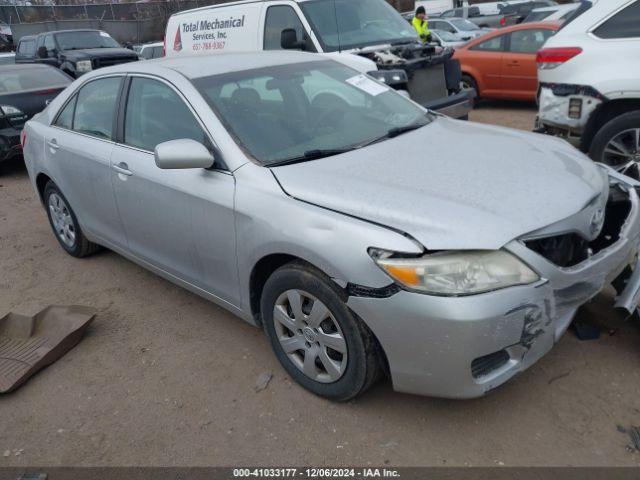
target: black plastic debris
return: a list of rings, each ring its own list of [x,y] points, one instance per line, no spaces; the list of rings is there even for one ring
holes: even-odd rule
[[[577,338],[582,341],[591,340],[597,340],[600,336],[600,329],[591,325],[590,325],[583,322],[577,321],[573,323],[573,328]]]

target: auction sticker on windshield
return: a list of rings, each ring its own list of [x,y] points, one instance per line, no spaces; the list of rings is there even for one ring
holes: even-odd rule
[[[364,75],[365,74],[361,74],[345,80],[348,83],[359,89],[372,96],[376,96],[386,92],[390,89],[385,86],[380,84]]]

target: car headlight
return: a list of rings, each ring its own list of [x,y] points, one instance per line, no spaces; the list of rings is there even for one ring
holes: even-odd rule
[[[377,80],[390,86],[404,84],[408,83],[408,78],[407,73],[403,70],[375,70],[367,73],[370,76]]]
[[[395,281],[408,289],[434,295],[449,296],[459,296],[477,294],[517,285],[531,284],[539,280],[539,276],[520,260],[506,251],[475,251],[443,252],[425,255],[418,258],[410,258],[394,257],[393,253],[370,248],[370,254],[376,263]]]
[[[9,105],[3,105],[5,104],[1,105],[0,106],[0,117],[5,116],[3,115],[11,116],[15,116],[24,115],[24,112],[17,108],[13,106]]]
[[[88,72],[92,70],[92,65],[90,60],[84,60],[76,62],[76,70],[79,72]]]

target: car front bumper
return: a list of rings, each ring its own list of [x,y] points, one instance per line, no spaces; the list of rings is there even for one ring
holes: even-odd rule
[[[429,109],[456,119],[466,119],[473,108],[474,100],[476,96],[475,90],[463,90],[458,93],[437,100],[424,103],[422,106]]]
[[[10,127],[8,128],[0,129],[0,162],[13,158],[22,154],[22,149],[20,141],[20,130]]]
[[[483,294],[463,297],[440,297],[402,291],[387,298],[349,297],[348,305],[374,332],[386,354],[394,388],[402,392],[449,398],[471,398],[481,396],[502,384],[537,361],[549,351],[568,328],[579,307],[594,297],[607,285],[623,273],[627,266],[635,264],[635,273],[628,281],[626,288],[617,298],[616,306],[632,311],[640,295],[640,266],[636,265],[640,238],[640,210],[638,194],[623,178],[631,206],[617,241],[574,267],[560,268],[536,253],[519,240],[511,242],[505,247],[539,272],[541,280],[531,285],[513,287]]]

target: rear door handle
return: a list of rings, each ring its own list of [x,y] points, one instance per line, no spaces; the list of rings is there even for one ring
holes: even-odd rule
[[[123,162],[120,162],[122,163],[112,165],[112,169],[119,174],[121,174],[127,176],[132,176],[133,172],[130,171],[129,168],[127,164]]]
[[[53,140],[47,141],[47,145],[51,148],[55,150],[59,149],[60,147],[57,142],[56,139],[51,139]]]

